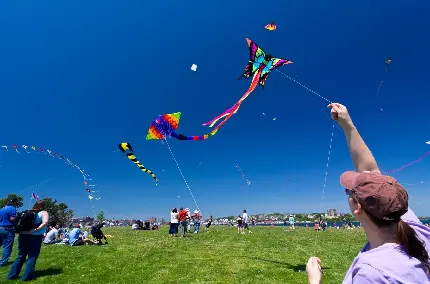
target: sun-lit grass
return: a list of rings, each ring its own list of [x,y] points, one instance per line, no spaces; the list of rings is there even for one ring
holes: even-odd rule
[[[324,283],[340,283],[349,266],[365,242],[365,236],[362,230],[329,230],[325,232],[316,232],[311,229],[300,228],[293,232],[285,232],[279,227],[262,227],[252,228],[252,234],[241,235],[232,227],[213,226],[209,233],[192,234],[187,238],[170,238],[167,234],[168,228],[164,227],[157,231],[140,231],[134,232],[129,228],[104,228],[104,232],[113,236],[108,245],[96,246],[74,247],[58,245],[43,246],[36,267],[37,279],[31,283],[81,283],[113,283],[117,284],[142,283],[302,283],[308,283],[304,265],[310,256],[317,255],[322,259],[325,270]],[[8,267],[2,267],[0,271],[0,283],[14,283],[21,280],[5,282]],[[15,244],[11,261],[17,256],[17,242]]]

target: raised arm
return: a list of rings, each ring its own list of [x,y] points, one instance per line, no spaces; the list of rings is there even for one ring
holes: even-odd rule
[[[369,171],[374,172],[380,172],[377,163],[370,150],[365,143],[361,137],[357,129],[353,123],[345,106],[338,103],[333,103],[328,105],[329,108],[331,108],[331,116],[334,120],[338,122],[343,129],[346,137],[347,143],[354,166],[357,172]]]

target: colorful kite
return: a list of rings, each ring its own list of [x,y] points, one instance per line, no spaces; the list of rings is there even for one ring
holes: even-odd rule
[[[276,30],[276,26],[275,22],[272,22],[268,24],[265,26],[265,29],[272,31],[275,31]]]
[[[175,131],[178,128],[181,115],[180,111],[175,113],[167,114],[158,116],[151,124],[149,128],[146,140],[153,140],[166,139],[166,137],[171,137],[175,138],[179,140],[203,140],[208,139],[211,135],[207,134],[202,136],[184,136],[186,135],[176,133]]]
[[[51,150],[46,150],[46,153],[43,148],[36,148],[35,146],[31,146],[23,145],[20,147],[16,144],[15,144],[11,146],[19,155],[20,153],[19,148],[20,148],[24,149],[25,153],[29,154],[33,153],[37,153],[37,154],[41,153],[48,154],[52,157],[54,158],[58,158],[60,160],[64,160],[65,163],[68,164],[74,168],[78,169],[83,178],[86,190],[88,193],[88,186],[96,186],[94,185],[88,185],[87,180],[90,180],[88,175],[77,165],[73,163],[68,159],[63,156],[59,155],[55,152],[54,151],[54,155],[53,155]],[[7,150],[8,150],[8,146],[1,146]],[[28,149],[32,149],[34,151],[29,151]]]
[[[125,153],[129,160],[130,160],[138,166],[142,171],[147,173],[151,175],[152,177],[156,182],[158,185],[158,180],[155,175],[151,170],[145,168],[137,159],[133,152],[132,146],[128,143],[126,142],[122,142],[124,143],[118,144],[119,149],[124,153]]]
[[[241,173],[243,178],[249,186],[251,183],[246,176],[242,170],[238,163],[236,163],[236,167],[240,172]]]
[[[239,101],[233,106],[217,116],[213,119],[203,124],[205,126],[213,127],[221,118],[225,117],[223,121],[214,128],[211,134],[214,135],[217,131],[231,116],[237,112],[241,104],[247,97],[255,89],[258,84],[264,88],[265,83],[270,72],[281,66],[293,63],[291,60],[277,58],[265,53],[258,45],[248,38],[246,38],[249,48],[250,55],[250,59],[247,65],[246,65],[244,74],[239,77],[238,79],[251,77],[251,75],[254,75],[249,88]]]

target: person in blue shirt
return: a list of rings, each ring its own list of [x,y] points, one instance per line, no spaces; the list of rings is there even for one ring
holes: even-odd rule
[[[69,233],[69,242],[70,246],[81,246],[86,244],[91,245],[95,244],[94,242],[89,239],[87,239],[84,237],[82,236],[84,235],[80,229],[80,225],[78,223],[75,228]]]
[[[2,257],[0,261],[0,267],[8,265],[8,261],[10,257],[12,250],[14,242],[15,236],[15,232],[14,228],[16,216],[16,208],[18,200],[17,198],[12,198],[14,199],[9,200],[8,204],[0,210],[0,246],[2,246]]]
[[[45,211],[45,200],[38,200],[30,211],[34,212],[37,216],[33,222],[36,228],[29,231],[21,232],[18,237],[18,255],[11,267],[7,277],[8,280],[17,279],[24,263],[28,255],[27,263],[21,280],[24,282],[35,279],[35,274],[34,276],[36,262],[40,252],[43,238],[49,219],[49,215],[47,211]]]

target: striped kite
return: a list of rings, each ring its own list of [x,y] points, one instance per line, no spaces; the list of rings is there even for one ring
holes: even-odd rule
[[[132,146],[128,143],[126,142],[122,142],[124,143],[118,144],[119,149],[124,153],[125,153],[129,160],[130,160],[138,166],[142,171],[147,173],[151,175],[152,177],[156,182],[158,185],[158,180],[155,175],[151,170],[145,168],[137,159],[133,152]]]

